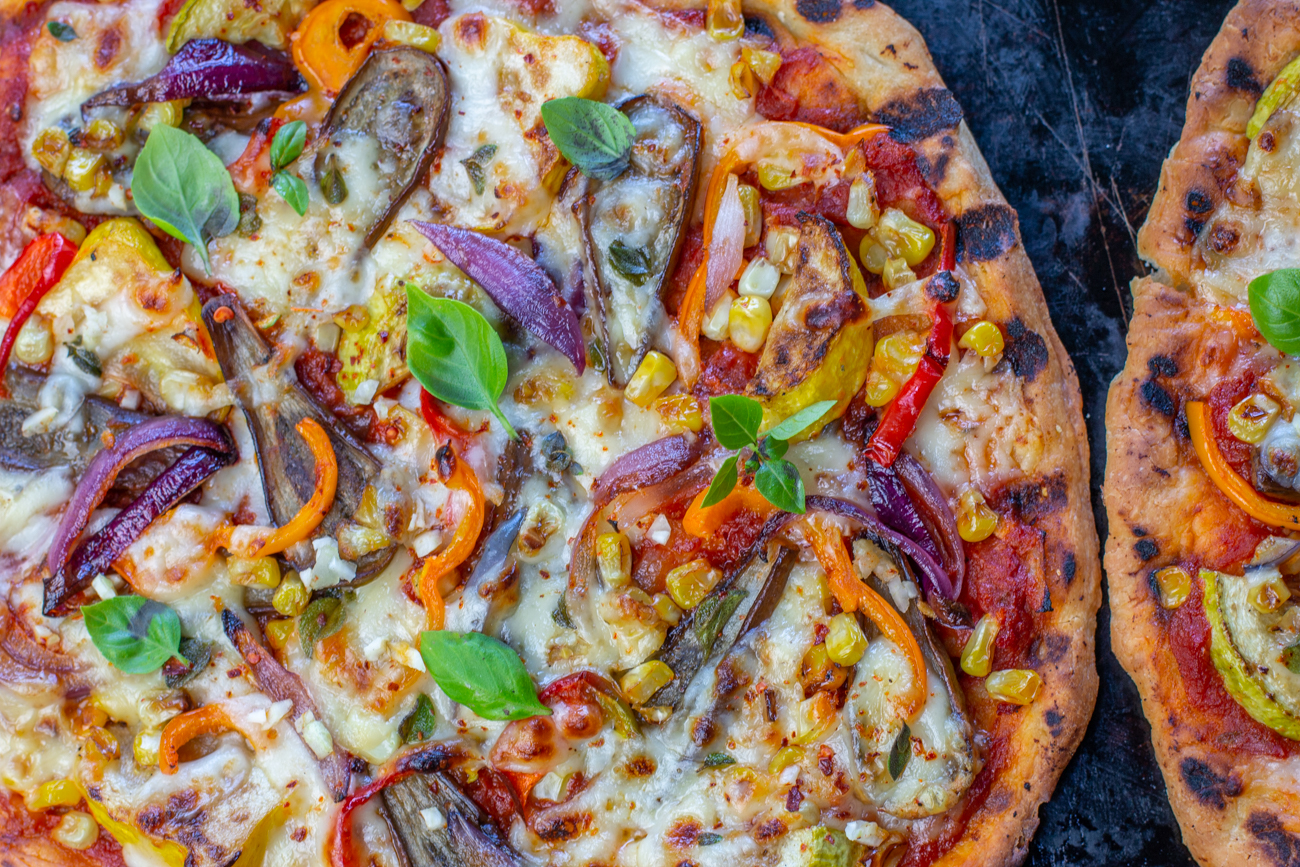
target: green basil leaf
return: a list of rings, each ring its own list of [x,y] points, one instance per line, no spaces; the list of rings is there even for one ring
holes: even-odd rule
[[[173,657],[180,657],[181,625],[177,612],[163,604],[138,595],[116,597],[82,607],[81,611],[91,640],[104,657],[121,671],[132,674],[141,674],[155,671]]]
[[[504,390],[508,376],[507,360],[502,342],[485,318],[475,308],[454,299],[433,298],[412,284],[408,284],[408,332],[407,363],[412,373],[425,389],[440,400],[468,409],[492,412],[513,439],[519,438],[497,405]]]
[[[588,177],[601,180],[612,180],[628,168],[636,131],[630,120],[620,111],[604,103],[577,97],[565,97],[544,102],[540,111],[549,136],[564,157]]]
[[[429,673],[450,699],[465,706],[481,717],[492,720],[512,720],[551,714],[551,710],[538,700],[534,685],[518,655],[502,642],[480,633],[460,633],[445,631],[425,631],[420,636],[420,652]]]
[[[786,419],[766,433],[769,438],[787,441],[802,433],[808,428],[823,417],[838,402],[834,400],[825,400],[809,406]]]
[[[65,344],[68,355],[75,365],[84,372],[91,376],[102,377],[102,364],[97,354],[81,345],[81,338],[77,337],[73,342]]]
[[[471,156],[461,161],[477,194],[482,195],[486,188],[487,177],[485,167],[491,161],[497,150],[497,146],[493,144],[485,144],[477,149]]]
[[[276,131],[270,147],[269,154],[272,169],[277,170],[283,169],[299,157],[304,147],[306,138],[306,123],[301,120],[295,120],[282,126]]]
[[[337,597],[321,596],[310,602],[299,617],[298,624],[298,631],[303,652],[309,659],[313,657],[315,645],[339,631],[343,624],[343,604]]]
[[[713,431],[718,442],[725,448],[735,450],[755,444],[762,419],[762,407],[756,400],[740,395],[731,394],[710,397],[710,406]]]
[[[1281,269],[1260,276],[1251,281],[1248,287],[1248,297],[1251,313],[1257,328],[1266,341],[1282,352],[1289,355],[1300,355],[1300,269]]]
[[[737,464],[738,456],[733,455],[723,462],[711,483],[702,504],[703,507],[709,507],[721,502],[736,486],[738,479]]]
[[[736,764],[737,760],[730,755],[724,752],[716,752],[708,754],[703,762],[705,768],[714,768],[725,767]]]
[[[220,159],[195,136],[164,124],[154,126],[135,163],[131,190],[134,202],[142,214],[170,235],[193,245],[199,254],[207,272],[212,273],[207,244],[211,238],[226,235],[235,229],[240,217],[239,199],[230,176]]]
[[[435,734],[437,723],[435,711],[431,700],[428,695],[421,693],[417,698],[416,705],[399,726],[399,733],[405,744],[421,742],[430,738]]]
[[[754,484],[759,493],[773,505],[784,511],[800,514],[805,513],[805,488],[797,468],[787,460],[772,460],[762,464],[755,476]]]
[[[787,453],[789,445],[788,441],[783,439],[774,439],[770,437],[765,437],[760,444],[760,448],[763,454],[767,459],[772,460],[780,459]]]
[[[294,209],[300,216],[304,215],[309,203],[309,194],[305,181],[286,171],[277,171],[272,178],[272,186]]]
[[[610,246],[608,251],[611,264],[616,271],[635,285],[641,286],[651,274],[652,264],[649,256],[643,249],[626,246],[621,240],[616,239]]]
[[[48,32],[57,40],[63,42],[69,42],[77,38],[77,34],[72,26],[64,22],[56,21],[50,21],[47,26]]]
[[[912,755],[910,727],[905,723],[891,748],[888,760],[888,769],[891,779],[897,780],[904,771]]]

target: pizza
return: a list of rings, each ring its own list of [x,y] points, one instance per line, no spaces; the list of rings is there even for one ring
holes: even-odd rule
[[[1294,307],[1296,195],[1292,190],[1296,149],[1295,58],[1300,51],[1300,7],[1293,3],[1243,2],[1232,10],[1193,78],[1183,135],[1163,166],[1159,189],[1139,238],[1139,251],[1157,270],[1133,284],[1134,307],[1125,368],[1112,385],[1107,406],[1108,455],[1104,491],[1110,530],[1106,553],[1115,652],[1138,686],[1172,805],[1191,853],[1204,865],[1293,864],[1300,849],[1296,768],[1300,766],[1297,674],[1295,568],[1290,555],[1300,517],[1287,466],[1293,427]]]
[[[0,125],[0,370],[0,862],[9,865],[810,865],[1011,864],[1024,857],[1042,805],[1082,735],[1096,694],[1093,643],[1100,579],[1078,388],[1007,206],[916,32],[880,3],[501,0],[480,5],[430,0],[125,0],[97,3],[6,4]]]

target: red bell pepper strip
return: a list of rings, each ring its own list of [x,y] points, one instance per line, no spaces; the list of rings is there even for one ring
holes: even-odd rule
[[[949,362],[953,329],[952,318],[943,304],[936,304],[931,314],[934,324],[927,340],[926,350],[915,373],[903,386],[893,401],[886,409],[867,446],[867,456],[882,466],[891,466],[897,458],[906,440],[913,432],[918,418]],[[940,271],[953,271],[956,262],[955,223],[951,220],[941,229],[942,241]]]
[[[7,395],[3,374],[7,368],[10,355],[18,334],[41,300],[53,286],[57,284],[71,263],[77,251],[77,245],[61,234],[53,233],[39,236],[27,245],[16,261],[0,277],[0,315],[12,317],[0,343],[0,395]]]
[[[385,788],[415,773],[416,769],[398,769],[379,777],[344,800],[336,817],[334,832],[330,846],[330,867],[359,867],[353,847],[352,820],[353,812],[366,803]]]
[[[450,439],[455,441],[463,449],[469,439],[469,434],[456,425],[442,412],[437,400],[427,390],[421,389],[420,403],[422,415],[434,434],[436,440],[440,442]]]

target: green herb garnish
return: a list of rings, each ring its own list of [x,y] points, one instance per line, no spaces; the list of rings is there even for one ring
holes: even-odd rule
[[[94,377],[102,377],[102,364],[96,353],[82,346],[81,337],[79,336],[65,346],[69,357],[80,370]]]
[[[723,838],[722,835],[712,832],[703,832],[698,835],[696,841],[698,846],[710,846],[722,842]]]
[[[420,639],[420,653],[430,675],[449,698],[467,707],[480,717],[492,720],[512,720],[551,714],[551,710],[538,700],[534,685],[518,655],[502,642],[480,633],[459,633],[440,630],[422,632]]]
[[[63,42],[69,42],[77,38],[77,34],[72,26],[64,22],[56,21],[52,21],[47,24],[48,32],[57,40]]]
[[[343,624],[343,605],[339,598],[328,596],[321,596],[311,601],[299,616],[298,629],[303,653],[310,659],[313,655],[316,644],[339,631]]]
[[[399,733],[406,744],[421,742],[430,738],[435,734],[437,722],[436,716],[432,702],[428,695],[421,693],[417,698],[416,705],[399,726]]]
[[[598,180],[612,180],[628,168],[637,131],[625,114],[607,104],[578,97],[565,97],[544,102],[540,111],[549,136],[565,158],[587,176]]]
[[[642,249],[627,246],[620,240],[615,240],[610,246],[608,251],[611,264],[616,271],[635,285],[641,286],[650,275],[652,266],[649,255]]]
[[[132,595],[115,597],[80,608],[86,628],[94,645],[109,662],[125,673],[142,674],[156,671],[174,656],[187,665],[190,663],[180,654],[181,622],[176,612],[165,604],[139,596]]]
[[[696,608],[693,619],[697,639],[705,655],[709,653],[726,623],[739,606],[746,595],[746,591],[737,589],[720,596],[715,594],[705,597]]]
[[[294,209],[300,216],[304,215],[309,202],[309,194],[306,185],[302,179],[289,172],[286,167],[299,157],[305,145],[306,135],[306,125],[304,121],[296,120],[281,126],[275,133],[269,152],[270,162],[274,173],[271,179],[271,185]]]
[[[725,767],[736,764],[736,759],[730,755],[724,752],[716,752],[708,754],[703,762],[705,768],[716,768]]]
[[[465,168],[477,195],[482,195],[486,190],[486,167],[495,155],[498,147],[494,144],[485,144],[480,147],[469,157],[460,161]]]
[[[164,664],[164,681],[169,689],[178,689],[190,682],[210,664],[214,647],[208,642],[193,637],[181,637],[178,656],[187,660],[187,665],[174,667]]]
[[[910,727],[905,723],[892,745],[888,759],[888,769],[891,779],[897,780],[904,771],[912,755]]]
[[[131,189],[134,202],[142,214],[167,233],[194,246],[199,254],[207,272],[212,273],[207,244],[211,238],[226,235],[235,229],[240,217],[239,199],[229,174],[219,158],[194,135],[161,123],[153,128],[135,163]]]
[[[1300,355],[1300,269],[1281,269],[1260,276],[1251,281],[1248,287],[1248,297],[1251,313],[1257,328],[1266,341],[1282,352],[1289,355]]]
[[[514,440],[519,438],[497,405],[509,377],[503,342],[485,318],[474,308],[457,300],[431,297],[412,284],[407,284],[407,313],[408,332],[407,363],[412,373],[424,388],[440,400],[467,409],[492,412]]]

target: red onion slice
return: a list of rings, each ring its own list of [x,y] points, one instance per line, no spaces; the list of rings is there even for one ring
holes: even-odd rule
[[[951,576],[954,589],[954,597],[960,594],[964,581],[966,562],[963,542],[958,531],[956,519],[946,496],[929,473],[919,461],[904,450],[895,462],[892,468],[913,503],[920,518],[928,531],[928,535],[938,549],[938,559]]]
[[[117,85],[94,96],[82,104],[82,111],[103,105],[130,105],[192,98],[208,101],[232,101],[256,94],[296,94],[307,90],[306,83],[286,54],[268,48],[256,42],[234,45],[218,39],[190,39],[159,73],[141,82]]]
[[[923,548],[932,559],[939,560],[940,554],[925,524],[893,467],[885,467],[874,461],[867,461],[868,490],[872,505],[880,519],[885,525],[911,539]]]
[[[710,311],[735,278],[743,262],[743,251],[745,232],[745,219],[743,206],[738,191],[738,177],[734,174],[730,174],[720,201],[709,243],[706,280],[705,312]]]
[[[508,244],[475,231],[447,225],[411,220],[413,225],[453,263],[481,286],[500,308],[531,332],[569,358],[580,375],[585,369],[585,347],[578,318],[571,307],[561,296],[552,280],[540,266]]]
[[[695,462],[699,458],[701,443],[697,437],[680,434],[660,439],[619,457],[596,481],[590,490],[595,508],[599,510],[620,494],[657,484],[675,475]]]
[[[97,575],[107,572],[111,565],[144,531],[154,520],[177,504],[218,470],[232,463],[236,457],[233,447],[228,451],[218,451],[196,446],[191,448],[160,474],[124,509],[97,533],[84,541],[75,549],[64,568],[45,579],[43,613],[47,616],[60,616],[68,613],[68,600],[89,586]]]
[[[51,575],[59,573],[68,561],[70,549],[86,525],[92,513],[108,492],[119,472],[137,458],[152,451],[174,445],[202,446],[217,452],[230,452],[234,449],[221,426],[207,420],[187,417],[160,417],[128,429],[118,436],[112,447],[100,451],[88,466],[53,537],[48,557],[48,564]]]

